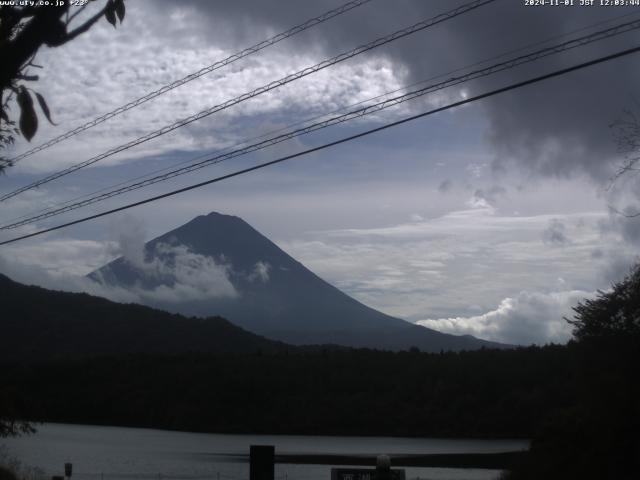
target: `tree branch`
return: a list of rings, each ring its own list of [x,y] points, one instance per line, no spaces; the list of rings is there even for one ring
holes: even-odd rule
[[[89,3],[87,3],[77,9],[75,13],[68,18],[66,24],[67,26],[72,22],[74,18],[80,14],[85,8],[89,6]]]
[[[620,216],[622,216],[626,218],[635,218],[640,217],[640,212],[630,213],[621,212],[611,204],[608,204],[608,208],[614,213]]]
[[[69,41],[81,34],[89,30],[104,14],[110,6],[110,2],[108,1],[102,9],[89,19],[82,25],[75,29],[71,32],[68,32],[64,38],[64,43]]]

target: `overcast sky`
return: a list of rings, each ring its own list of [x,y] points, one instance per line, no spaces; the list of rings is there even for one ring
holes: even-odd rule
[[[22,281],[75,290],[85,288],[78,278],[122,253],[125,239],[148,240],[211,210],[240,216],[317,274],[359,300],[386,313],[446,332],[522,344],[566,341],[571,331],[563,320],[576,302],[622,278],[635,260],[640,239],[640,218],[626,218],[611,211],[640,208],[637,179],[629,175],[610,188],[610,177],[624,157],[617,149],[610,124],[638,106],[640,71],[637,54],[422,119],[283,164],[65,230],[0,247],[0,271]],[[515,50],[520,54],[640,17],[640,7],[525,6],[522,0],[501,0],[359,56],[182,128],[4,203],[0,215],[3,222],[287,126],[440,75],[453,76],[449,73]],[[128,1],[125,22],[115,30],[104,20],[78,39],[60,48],[42,50],[38,56],[40,81],[32,86],[47,98],[56,126],[41,124],[32,146],[20,139],[9,153],[15,155],[161,86],[343,3],[335,0],[304,2],[289,0],[181,1]],[[329,57],[460,5],[463,1],[373,1],[328,22],[174,90],[142,106],[18,163],[0,179],[2,194]],[[1,240],[282,156],[526,78],[640,44],[640,35],[636,31],[455,87],[353,123],[341,125],[31,226],[0,233]]]

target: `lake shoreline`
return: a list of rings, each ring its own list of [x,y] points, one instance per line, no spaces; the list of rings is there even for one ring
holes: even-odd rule
[[[491,453],[455,453],[423,454],[401,454],[389,455],[392,467],[396,468],[401,467],[457,468],[471,468],[506,469],[518,462],[527,454],[527,450]],[[347,455],[325,454],[275,454],[275,463],[293,464],[336,465],[340,466],[349,465],[368,466],[375,467],[377,455]]]
[[[509,435],[502,436],[498,435],[490,436],[472,435],[456,436],[438,435],[432,436],[426,435],[396,434],[398,435],[377,434],[368,432],[359,434],[348,434],[340,432],[330,433],[325,432],[319,433],[304,431],[277,432],[267,431],[246,431],[242,429],[224,431],[184,430],[162,426],[151,426],[132,423],[128,424],[117,424],[93,422],[89,423],[76,422],[72,420],[51,420],[43,419],[38,421],[27,420],[37,430],[39,425],[70,425],[118,429],[125,428],[148,430],[154,431],[210,435],[257,435],[261,436],[286,437],[296,436],[303,437],[330,437],[353,438],[376,438],[428,440],[452,440],[507,441],[530,441],[529,437],[525,436]]]
[[[279,479],[284,476],[301,480],[328,480],[331,467],[358,466],[368,469],[374,468],[377,454],[390,455],[392,468],[404,468],[407,478],[430,478],[434,480],[494,480],[498,472],[505,469],[513,459],[529,447],[529,442],[522,441],[452,440],[430,438],[350,437],[266,435],[233,435],[181,432],[164,430],[70,424],[41,424],[35,435],[3,439],[0,444],[6,446],[8,454],[18,459],[25,465],[39,469],[47,476],[60,475],[66,462],[72,463],[77,477],[86,480],[96,479],[113,480],[156,480],[160,478],[203,480],[219,478],[223,480],[249,478],[249,451],[251,445],[273,445],[275,449],[275,469]]]
[[[504,470],[523,461],[524,457],[528,455],[528,450],[509,451],[485,453],[445,453],[411,454],[397,453],[389,455],[392,468],[418,467],[423,468],[454,468],[495,469]],[[375,468],[378,454],[369,453],[363,454],[307,453],[288,453],[275,453],[274,464],[307,465],[324,465]],[[249,463],[249,454],[212,454],[213,456],[240,463]]]

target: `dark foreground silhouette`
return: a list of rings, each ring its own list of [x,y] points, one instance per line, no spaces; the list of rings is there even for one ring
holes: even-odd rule
[[[148,427],[206,432],[469,437],[533,437],[530,455],[495,464],[499,467],[513,465],[513,478],[635,478],[626,474],[637,468],[638,436],[638,345],[625,338],[610,342],[573,342],[569,345],[454,353],[386,352],[362,350],[205,355],[127,355],[47,362],[38,364],[2,365],[4,391],[9,393],[12,409],[27,418],[60,422]],[[451,466],[462,459],[429,459]]]
[[[105,356],[73,355],[13,359],[1,356],[0,418],[23,418],[62,422],[136,426],[211,432],[484,437],[532,437],[530,453],[517,459],[506,476],[511,479],[636,479],[640,466],[640,272],[637,266],[628,278],[594,300],[585,301],[576,308],[574,339],[569,345],[443,353],[423,353],[418,350],[392,352],[314,347],[308,349],[280,344],[275,349],[233,353],[122,354]],[[1,336],[5,350],[13,347],[7,336]]]
[[[572,351],[574,381],[566,387],[573,392],[574,398],[569,405],[549,411],[537,426],[529,453],[504,476],[509,480],[532,479],[636,479],[640,473],[640,353],[640,266],[636,265],[624,280],[616,284],[608,292],[601,292],[596,299],[583,301],[574,309],[576,314],[573,320],[575,341],[567,348]]]
[[[572,349],[558,346],[507,351],[484,351],[438,354],[360,350],[336,350],[214,355],[196,354],[170,356],[160,355],[128,355],[3,366],[4,383],[23,399],[24,416],[45,421],[147,427],[206,432],[426,436],[528,437],[550,411],[575,404],[575,388],[567,388],[575,382],[571,367],[575,360]]]

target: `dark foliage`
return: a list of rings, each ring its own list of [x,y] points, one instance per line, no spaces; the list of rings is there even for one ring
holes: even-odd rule
[[[596,299],[583,301],[575,308],[574,333],[576,341],[572,348],[576,354],[575,403],[568,408],[556,412],[548,417],[538,430],[532,443],[530,456],[507,477],[514,480],[541,478],[556,479],[636,479],[640,468],[640,354],[640,267],[636,266],[626,278],[612,287],[611,291],[601,292]]]
[[[569,321],[574,327],[573,336],[579,341],[595,339],[618,337],[640,337],[640,265],[636,265],[624,280],[613,285],[611,290],[606,292],[600,292],[596,299],[583,301],[573,309],[576,313],[574,319]]]
[[[22,84],[38,80],[38,76],[31,73],[32,68],[42,68],[33,62],[41,46],[57,47],[69,42],[88,30],[99,20],[104,17],[115,27],[117,17],[121,23],[125,15],[125,7],[124,0],[107,0],[100,9],[80,24],[71,25],[78,13],[91,4],[75,8],[74,14],[70,14],[70,2],[64,2],[59,5],[37,5],[37,1],[30,5],[0,5],[0,57],[2,61],[0,72],[0,149],[5,148],[14,142],[14,135],[20,134],[30,142],[38,128],[38,119],[33,100],[34,95],[46,119],[52,123],[50,110],[43,96]],[[19,111],[18,129],[9,112],[9,100],[15,95]],[[0,155],[0,172],[11,164],[10,160]]]
[[[576,401],[571,395],[573,351],[565,347],[550,346],[511,350],[483,350],[472,352],[433,354],[413,352],[386,352],[367,350],[333,350],[242,355],[119,356],[33,365],[6,365],[2,370],[8,373],[5,384],[33,402],[24,413],[30,418],[51,421],[152,427],[193,431],[309,434],[526,437],[552,411],[571,405]]]
[[[246,331],[219,317],[202,318],[189,318],[134,304],[121,304],[85,294],[52,291],[37,287],[21,285],[0,274],[0,302],[3,306],[2,317],[0,324],[0,338],[5,339],[0,350],[0,361],[47,361],[55,358],[138,353],[239,352],[252,353],[258,350],[267,352],[285,348],[284,344],[272,341]]]
[[[14,409],[4,404],[0,406],[0,411],[4,413],[4,417],[0,419],[0,438],[17,436],[25,434],[30,434],[35,433],[36,429],[34,427],[29,421],[17,419],[13,414]],[[24,408],[18,410],[24,412]]]
[[[548,411],[574,403],[565,387],[572,382],[572,357],[565,347],[555,347],[434,354],[421,353],[418,349],[401,353],[342,349],[335,347],[291,347],[247,332],[220,318],[188,318],[137,305],[124,305],[83,294],[63,293],[22,285],[0,276],[0,301],[4,306],[0,335],[5,340],[0,358],[6,380],[2,388],[13,407],[0,407],[0,419],[8,411],[14,418],[156,427],[197,431],[472,436],[527,436]]]
[[[272,352],[289,347],[248,332],[219,317],[202,319],[183,317],[141,306],[120,304],[89,295],[58,292],[22,285],[0,275],[0,302],[3,306],[0,322],[0,362],[35,363],[67,358],[83,358],[97,355],[139,353],[176,353],[199,352],[234,353]],[[34,430],[28,422],[22,421],[41,399],[38,394],[24,395],[13,385],[0,383],[0,437],[30,433]],[[1,369],[3,381],[10,370]]]
[[[15,474],[10,470],[2,466],[0,466],[0,480],[17,480],[17,478]]]

